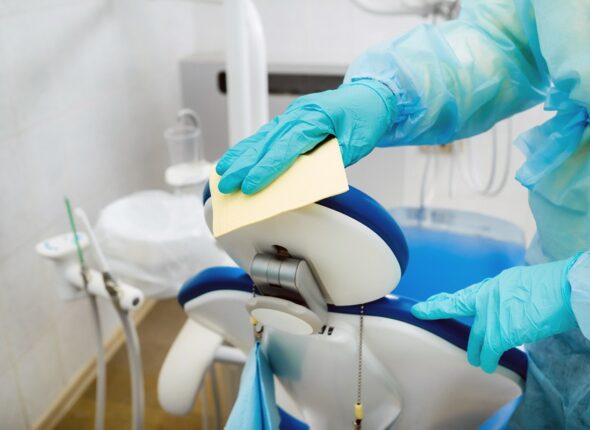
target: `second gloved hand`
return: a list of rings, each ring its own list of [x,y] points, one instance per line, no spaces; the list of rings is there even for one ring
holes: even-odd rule
[[[502,353],[511,348],[574,329],[578,325],[570,304],[571,288],[566,276],[578,257],[572,259],[525,267],[515,267],[504,271],[497,276],[476,284],[452,294],[443,293],[432,296],[427,301],[416,304],[412,309],[414,316],[423,319],[439,319],[475,316],[469,339],[467,353],[469,363],[490,373],[495,371]]]
[[[294,101],[282,115],[278,116],[252,136],[240,142],[226,152],[217,165],[216,170],[221,177],[219,184],[219,190],[224,193],[230,193],[240,189],[246,194],[254,194],[267,186],[292,165],[299,155],[309,151],[331,135],[336,136],[339,142],[344,164],[351,165],[369,153],[393,123],[394,115],[390,110],[395,104],[395,97],[389,88],[380,82],[371,80],[363,80],[343,85],[337,89],[303,96]]]

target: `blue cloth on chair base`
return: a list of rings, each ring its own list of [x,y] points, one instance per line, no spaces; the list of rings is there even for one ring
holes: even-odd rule
[[[279,430],[280,415],[275,400],[273,373],[264,353],[260,350],[260,343],[256,342],[250,353],[242,374],[238,396],[224,429],[233,430]]]

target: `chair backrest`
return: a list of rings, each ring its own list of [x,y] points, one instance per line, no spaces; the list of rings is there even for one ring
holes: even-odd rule
[[[408,251],[403,233],[391,215],[373,199],[351,186],[347,192],[231,232],[218,238],[218,242],[240,267],[248,272],[255,256],[260,253],[275,254],[279,249],[293,257],[303,259],[310,265],[327,304],[348,305],[364,303],[383,297],[396,287],[407,265]],[[209,191],[206,187],[204,195],[205,217],[211,229],[213,214]]]

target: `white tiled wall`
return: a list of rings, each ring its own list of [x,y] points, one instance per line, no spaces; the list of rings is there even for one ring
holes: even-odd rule
[[[194,50],[196,42],[193,15],[196,10],[192,3],[178,1],[114,0],[0,0],[0,231],[0,429],[18,430],[31,427],[95,350],[87,302],[63,303],[56,298],[54,268],[34,254],[34,244],[46,237],[68,230],[62,197],[67,194],[76,205],[83,206],[94,220],[98,210],[113,199],[135,190],[163,186],[162,177],[167,155],[161,136],[163,129],[173,122],[181,101],[176,61]],[[111,334],[116,326],[115,316],[108,306],[101,306],[106,334]]]
[[[388,39],[424,21],[418,17],[379,16],[368,13],[360,9],[349,0],[253,0],[259,9],[267,36],[269,58],[273,60],[286,59],[290,61],[297,58],[339,62],[343,60],[349,62],[371,45]]]
[[[207,51],[223,48],[223,13],[218,5],[177,1],[133,0],[0,0],[0,223],[0,428],[15,430],[30,427],[92,353],[93,348],[86,302],[63,303],[56,299],[52,266],[34,255],[34,244],[42,238],[68,230],[61,197],[66,193],[76,205],[83,206],[94,220],[98,210],[111,200],[135,190],[162,186],[162,174],[167,159],[160,132],[173,120],[180,99],[176,60],[196,50]],[[422,21],[418,18],[375,17],[358,9],[348,0],[256,0],[266,27],[270,59],[350,61],[368,46],[395,35]],[[498,200],[484,201],[465,196],[453,202],[440,195],[435,203],[479,210],[481,206],[500,216],[518,220],[530,233],[532,229],[523,192],[514,182]],[[381,191],[380,198],[400,204],[415,203],[417,193],[416,164],[422,161],[413,148],[389,150],[388,157],[405,160],[405,181],[383,184],[374,171],[375,184]],[[514,128],[520,130],[539,120],[538,112],[521,117]],[[102,306],[107,334],[113,331],[115,319],[108,307]]]

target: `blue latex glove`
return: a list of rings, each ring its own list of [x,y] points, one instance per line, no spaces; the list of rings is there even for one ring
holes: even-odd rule
[[[294,101],[282,115],[276,117],[252,136],[240,142],[226,152],[217,165],[216,170],[222,177],[219,183],[219,190],[224,193],[230,193],[240,189],[246,194],[253,194],[264,188],[292,165],[299,155],[309,151],[333,134],[339,142],[344,164],[351,165],[366,155],[374,148],[393,122],[394,115],[389,106],[395,106],[395,97],[388,87],[375,80],[361,80],[356,83],[343,85],[337,89],[303,96]]]
[[[571,288],[567,278],[568,273],[578,256],[571,259],[527,267],[515,267],[501,272],[498,276],[488,279],[452,294],[443,293],[432,296],[427,301],[416,304],[412,309],[413,316],[423,319],[438,319],[475,316],[469,339],[467,353],[469,363],[475,366],[479,366],[488,373],[495,371],[502,353],[511,348],[574,329],[578,326],[570,301]]]

